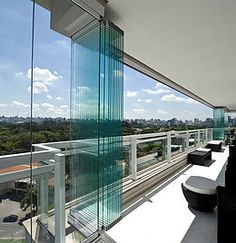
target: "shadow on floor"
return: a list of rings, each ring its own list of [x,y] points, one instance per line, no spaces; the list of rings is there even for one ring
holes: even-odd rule
[[[167,180],[163,183],[161,185],[157,185],[155,189],[155,187],[151,190],[148,191],[144,194],[140,195],[140,197],[136,199],[136,200],[133,204],[123,211],[122,217],[124,217],[126,216],[134,210],[144,203],[148,201],[149,202],[153,202],[149,199],[152,197],[167,186],[175,180],[180,176],[182,175],[194,165],[187,165],[187,167],[186,167],[172,176],[171,178]]]
[[[181,243],[216,243],[217,241],[217,208],[216,208],[211,212],[202,212],[189,208],[189,209],[195,216],[195,218],[184,237]],[[225,176],[224,178],[225,172],[225,170],[226,164],[222,169],[219,175],[216,180],[218,185],[220,185],[224,186]]]
[[[191,212],[195,215],[195,218],[184,237],[181,243],[216,243],[216,227],[217,229],[216,222],[216,209],[213,210],[215,211],[209,212],[202,212],[189,208]]]

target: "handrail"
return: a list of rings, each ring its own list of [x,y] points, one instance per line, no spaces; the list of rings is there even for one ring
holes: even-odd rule
[[[32,155],[32,161],[46,161],[54,158],[53,156],[57,153],[62,153],[66,155],[70,155],[73,150],[78,151],[76,147],[77,144],[86,146],[97,145],[94,143],[94,139],[83,139],[81,140],[65,141],[45,143],[33,144],[35,151],[31,154],[30,152],[24,153],[6,155],[0,156],[0,169],[12,166],[25,164],[29,163]],[[184,130],[178,131],[174,131],[155,133],[139,134],[123,136],[124,145],[127,146],[132,145],[132,140],[135,141],[135,147],[137,144],[151,142],[166,139],[167,141],[167,137],[170,136],[170,139],[176,137],[181,136],[185,138],[193,133],[197,135],[201,132],[207,132],[211,131],[212,133],[212,128],[208,128],[204,129]],[[73,148],[70,153],[67,149],[71,148],[71,144]],[[60,150],[65,148],[65,151]],[[169,145],[166,146],[171,146],[171,144]],[[134,146],[134,141],[133,144]],[[131,161],[132,163],[132,158]]]
[[[0,169],[17,165],[29,164],[31,162],[43,162],[42,166],[32,168],[32,176],[38,176],[37,181],[40,185],[38,190],[41,210],[41,216],[49,214],[48,203],[48,175],[51,173],[55,178],[55,188],[54,201],[55,209],[54,211],[56,224],[55,225],[55,235],[59,235],[66,228],[65,207],[66,206],[65,199],[65,170],[66,156],[69,156],[75,153],[89,153],[90,156],[97,156],[97,155],[88,151],[81,151],[85,148],[93,146],[97,146],[95,139],[85,139],[81,140],[65,141],[56,142],[33,144],[35,152],[29,153],[31,152],[0,156]],[[137,157],[137,152],[138,144],[157,141],[165,139],[166,141],[166,156],[164,160],[164,165],[162,168],[156,167],[163,171],[172,168],[173,165],[181,165],[178,160],[181,156],[186,157],[191,148],[189,148],[190,136],[191,134],[195,134],[194,143],[200,146],[200,134],[201,132],[205,134],[205,140],[210,139],[212,135],[212,129],[205,129],[190,130],[178,131],[174,131],[123,136],[123,145],[127,146],[131,146],[131,160],[128,162],[131,167],[131,174],[125,179],[129,178],[134,179],[136,184],[141,183],[140,176],[144,179],[150,178],[154,181],[154,176],[157,171],[150,167],[141,172],[138,172],[138,166],[140,162]],[[18,170],[6,173],[0,174],[0,183],[8,182],[30,177],[30,167],[23,170]],[[184,152],[181,151],[178,157],[172,153],[171,148],[172,146],[171,139],[176,137],[181,137],[185,139]],[[211,136],[209,136],[207,132],[211,132]]]

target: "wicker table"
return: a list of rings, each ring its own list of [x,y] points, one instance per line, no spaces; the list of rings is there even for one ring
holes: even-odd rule
[[[211,140],[213,141],[208,141],[206,147],[210,149],[215,152],[221,152],[222,148],[222,141],[216,140]]]
[[[213,210],[216,206],[217,202],[216,189],[216,182],[210,179],[198,176],[192,176],[187,179],[185,183],[182,183],[182,189],[185,197],[190,207],[200,211],[209,211]]]
[[[188,163],[198,165],[206,165],[210,163],[208,162],[212,162],[211,159],[211,150],[209,149],[204,148],[200,148],[188,154],[187,160],[188,158]]]

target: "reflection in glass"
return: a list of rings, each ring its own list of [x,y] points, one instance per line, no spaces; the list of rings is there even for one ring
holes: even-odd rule
[[[70,179],[71,181],[71,200],[76,200],[80,199],[75,206],[70,209],[69,222],[75,226],[87,236],[99,230],[110,227],[121,215],[121,192],[122,186],[121,182],[123,169],[122,142],[123,95],[123,67],[122,60],[123,38],[123,32],[115,26],[108,22],[99,22],[95,21],[75,35],[72,40],[72,79],[71,102],[71,116],[72,120],[71,129],[72,142],[71,144],[72,150],[70,170],[71,169]]]

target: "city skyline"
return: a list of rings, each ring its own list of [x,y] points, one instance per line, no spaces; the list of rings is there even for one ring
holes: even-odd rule
[[[144,122],[148,124],[149,123],[158,123],[160,124],[164,122],[172,122],[189,123],[190,125],[194,123],[194,124],[208,122],[213,122],[213,118],[207,118],[204,120],[200,120],[199,118],[195,118],[192,120],[178,120],[178,119],[174,117],[172,118],[167,120],[163,120],[156,118],[144,119],[146,118],[131,118],[133,119],[124,118],[123,121],[130,122],[136,122],[140,123]],[[2,116],[4,115],[0,116],[0,122],[12,123],[29,122],[31,118],[30,117],[14,116]],[[49,120],[61,121],[65,120],[69,120],[72,118],[60,117],[32,117],[33,119],[33,121],[38,122]],[[235,123],[236,125],[236,118],[232,118],[233,123]],[[86,118],[84,119],[80,119],[82,120],[86,120]],[[87,119],[92,120],[94,119],[91,119],[87,118]]]

